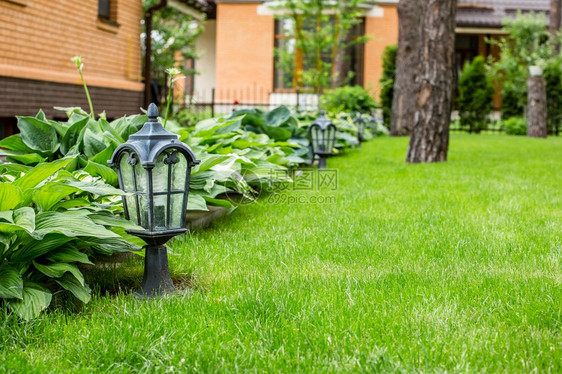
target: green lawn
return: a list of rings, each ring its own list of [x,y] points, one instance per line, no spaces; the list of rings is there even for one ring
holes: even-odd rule
[[[262,196],[259,203],[243,206],[208,229],[178,238],[171,246],[175,254],[170,256],[172,273],[189,287],[173,297],[149,302],[136,300],[125,287],[125,294],[96,296],[85,308],[54,307],[34,322],[24,323],[7,316],[0,317],[0,370],[19,372],[174,372],[199,371],[338,372],[342,371],[393,372],[562,372],[562,137],[539,140],[498,135],[452,135],[448,163],[420,165],[404,164],[408,139],[379,138],[328,162],[329,167],[338,169],[338,189],[325,188],[314,192],[286,190],[283,194]],[[139,265],[131,264],[125,268],[104,276],[104,280],[141,278]]]

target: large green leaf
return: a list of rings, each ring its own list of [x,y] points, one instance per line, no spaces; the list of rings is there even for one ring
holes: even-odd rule
[[[41,239],[46,235],[50,233],[61,233],[68,237],[79,237],[88,236],[100,238],[116,238],[118,235],[102,226],[95,223],[86,216],[73,215],[68,212],[43,212],[36,215],[35,230],[31,235],[36,239]]]
[[[98,121],[104,133],[109,133],[116,140],[118,144],[124,143],[125,141],[121,136],[121,134],[109,123],[105,120],[101,119]]]
[[[107,162],[111,157],[116,147],[112,145],[110,146],[109,146],[101,152],[94,156],[94,157],[89,160],[97,163],[107,166]]]
[[[90,117],[85,117],[72,124],[70,128],[66,132],[64,136],[61,141],[60,149],[62,154],[65,155],[69,152],[71,148],[77,144],[80,140],[80,135],[82,131],[88,122]]]
[[[189,195],[188,200],[187,210],[196,211],[208,211],[207,205],[203,195],[193,192],[192,191]]]
[[[21,202],[22,196],[21,190],[17,187],[10,183],[0,183],[0,211],[12,210]]]
[[[138,251],[143,248],[131,241],[120,238],[105,239],[93,238],[87,238],[82,241],[81,244],[86,246],[90,249],[101,254],[108,255],[118,252],[125,252]]]
[[[88,303],[91,298],[91,294],[90,296],[91,291],[87,284],[82,284],[73,277],[67,275],[59,279],[54,279],[60,286],[69,291],[77,298],[84,303]]]
[[[111,185],[118,185],[118,176],[116,172],[111,168],[106,165],[100,164],[96,162],[89,160],[84,168],[84,170],[93,176],[98,176],[102,178],[105,182]]]
[[[12,162],[20,163],[26,165],[34,165],[47,160],[37,153],[27,153],[18,151],[14,151],[0,150],[0,155],[6,156],[6,160]]]
[[[116,195],[122,195],[125,193],[118,189],[107,184],[103,184],[98,182],[92,182],[76,181],[68,180],[64,182],[64,183],[70,186],[75,187],[82,191],[101,196]]]
[[[12,216],[9,222],[0,222],[0,232],[7,233],[14,233],[21,230],[25,230],[29,233],[33,232],[35,228],[35,213],[32,207],[25,207],[12,211],[7,212],[12,212]],[[3,220],[8,217],[4,213],[2,216]]]
[[[28,153],[34,151],[24,143],[22,139],[21,134],[15,134],[1,140],[0,141],[0,146],[1,148],[5,148],[10,150],[26,152]]]
[[[71,158],[66,158],[47,163],[42,163],[36,166],[30,170],[22,177],[14,181],[14,185],[19,187],[24,193],[29,195],[29,199],[31,199],[32,189],[59,170],[65,167],[71,163],[73,159]]]
[[[29,236],[27,236],[21,240],[21,244],[18,250],[11,253],[10,258],[10,262],[25,263],[29,262],[33,259],[48,253],[53,250],[58,248],[75,239],[58,233],[52,233],[44,236],[42,240],[37,240]]]
[[[234,206],[231,202],[226,200],[213,198],[205,196],[204,195],[204,199],[209,205],[227,208],[233,208]]]
[[[29,166],[19,164],[11,163],[0,163],[0,175],[10,175],[19,177],[24,173],[25,173],[31,169],[31,167]]]
[[[84,285],[84,278],[82,274],[75,264],[68,263],[64,263],[64,262],[44,264],[38,263],[37,261],[33,261],[33,265],[42,273],[49,277],[54,278],[59,278],[63,276],[67,272],[71,273],[79,282],[82,285]]]
[[[209,154],[205,156],[207,157],[203,157],[200,164],[193,169],[192,174],[194,175],[203,172],[224,161],[229,159],[231,157],[228,155],[219,155]]]
[[[134,224],[130,221],[123,218],[118,217],[112,214],[95,213],[88,216],[93,222],[101,225],[108,226],[117,227],[121,227],[127,229],[131,229],[142,230],[143,228]]]
[[[88,158],[92,158],[97,154],[103,151],[108,146],[104,142],[103,136],[101,134],[97,134],[92,131],[87,127],[84,134],[84,153]]]
[[[79,207],[83,207],[90,206],[93,204],[88,200],[80,198],[76,198],[78,199],[71,199],[62,201],[52,206],[51,210],[56,211],[60,209],[66,210],[69,209]]]
[[[285,106],[281,106],[268,112],[265,116],[265,121],[268,126],[277,127],[283,124],[291,117],[291,113],[289,109]]]
[[[77,250],[76,248],[68,246],[64,246],[56,249],[45,255],[44,259],[54,263],[62,262],[67,263],[77,262],[87,264],[92,264],[87,255]]]
[[[74,187],[64,183],[58,182],[49,182],[39,188],[34,192],[32,197],[33,201],[38,206],[41,211],[46,211],[66,197],[75,192],[80,190],[76,187]]]
[[[12,267],[6,262],[0,264],[0,298],[12,298],[23,299],[23,281],[19,273],[16,269]]]
[[[292,135],[292,131],[281,127],[278,127],[266,126],[264,124],[263,129],[264,133],[266,134],[271,138],[280,141],[285,141],[289,139]]]
[[[57,150],[59,145],[57,132],[53,126],[47,121],[32,117],[17,116],[18,123],[17,124],[21,134],[22,140],[29,148],[42,153],[42,156],[50,156]]]
[[[25,320],[30,320],[35,318],[45,309],[49,306],[52,298],[52,294],[48,290],[37,284],[30,282],[24,282],[23,295],[23,300],[10,300],[8,303],[9,307],[21,318]]]

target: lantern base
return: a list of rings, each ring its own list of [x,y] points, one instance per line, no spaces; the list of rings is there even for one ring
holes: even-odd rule
[[[320,156],[319,158],[318,167],[320,169],[326,169],[327,167],[327,158],[325,157]]]
[[[174,293],[175,289],[169,272],[168,260],[166,247],[162,244],[158,245],[148,245],[145,250],[145,263],[143,280],[141,285],[141,289],[137,294],[138,297],[143,298],[148,298],[161,297],[167,294]]]

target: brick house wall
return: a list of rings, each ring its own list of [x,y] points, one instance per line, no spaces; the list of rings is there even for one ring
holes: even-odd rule
[[[41,107],[49,117],[61,116],[61,112],[53,111],[52,106],[87,106],[78,73],[70,58],[78,54],[84,58],[84,75],[91,90],[94,108],[98,112],[105,110],[109,118],[138,113],[142,100],[143,89],[141,68],[140,21],[143,17],[142,0],[111,0],[111,16],[109,20],[98,18],[98,1],[50,0],[0,0],[0,118],[6,119],[14,115],[34,115]]]
[[[376,14],[365,18],[365,34],[370,36],[370,40],[365,44],[365,52],[364,75],[365,78],[364,87],[371,89],[375,97],[378,99],[380,91],[380,85],[379,81],[382,75],[382,58],[385,47],[398,42],[398,15],[396,5],[379,5]]]
[[[261,2],[235,3],[217,3],[216,42],[216,101],[221,102],[269,102],[269,93],[273,90],[274,62],[274,16],[258,15],[258,7]]]

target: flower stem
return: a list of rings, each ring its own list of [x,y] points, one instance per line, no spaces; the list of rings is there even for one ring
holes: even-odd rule
[[[90,96],[89,91],[83,76],[82,71],[81,69],[78,69],[83,85],[87,99],[89,106],[90,110],[90,114],[91,118],[95,120],[95,118],[93,106],[92,101]]]
[[[163,127],[166,128],[166,125],[169,114],[171,101],[172,99],[172,87],[174,82],[173,77],[170,77],[170,81],[168,93],[167,102],[166,112],[164,120]]]

